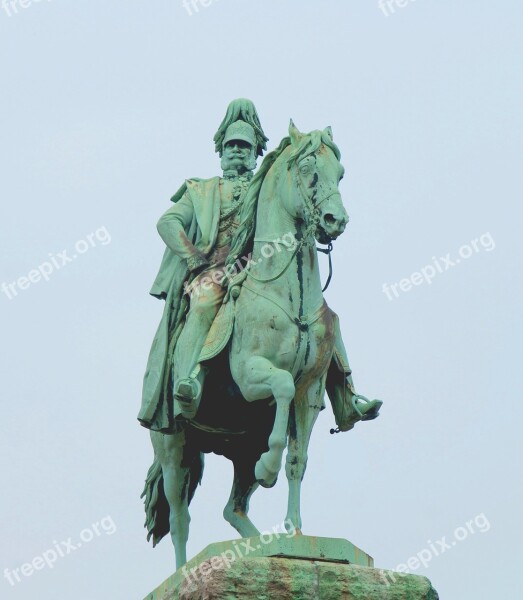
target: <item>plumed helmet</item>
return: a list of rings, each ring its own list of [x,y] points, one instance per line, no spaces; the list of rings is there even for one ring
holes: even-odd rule
[[[262,156],[266,146],[268,139],[264,133],[255,107],[252,101],[244,98],[239,98],[234,100],[229,104],[226,114],[219,127],[214,137],[215,149],[218,154],[222,156],[225,139],[230,127],[237,122],[241,121],[251,127],[254,133],[249,132],[250,136],[255,135],[253,140],[251,136],[247,141],[253,145],[255,155]]]
[[[237,120],[226,128],[222,149],[230,140],[241,140],[247,142],[253,147],[257,145],[256,135],[253,127],[244,121],[242,120]]]

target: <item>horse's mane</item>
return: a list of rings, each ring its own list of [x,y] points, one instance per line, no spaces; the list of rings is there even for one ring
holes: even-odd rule
[[[323,144],[332,150],[339,162],[341,155],[339,148],[333,141],[331,136],[327,134],[327,130],[322,131],[316,130],[307,134],[303,134],[298,143],[289,156],[289,164],[292,164],[318,151],[321,145]]]
[[[226,263],[227,265],[234,264],[236,260],[246,254],[248,249],[252,242],[256,226],[256,219],[258,199],[262,184],[268,172],[275,162],[291,142],[289,137],[285,137],[276,149],[267,154],[262,163],[259,170],[253,178],[243,202],[240,213],[240,224],[237,229],[231,243],[231,248]]]
[[[241,208],[240,215],[240,224],[233,238],[230,251],[226,262],[226,266],[234,264],[237,259],[247,255],[252,246],[252,241],[255,234],[258,199],[263,182],[269,171],[276,161],[291,144],[291,137],[284,137],[276,149],[266,155],[259,170],[253,178]],[[288,166],[318,151],[322,144],[330,148],[339,161],[341,155],[338,148],[326,131],[315,130],[307,134],[303,134],[291,152],[288,158]]]

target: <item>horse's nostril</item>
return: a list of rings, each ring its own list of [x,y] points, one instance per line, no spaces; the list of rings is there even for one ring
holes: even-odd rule
[[[324,219],[326,224],[330,225],[334,225],[336,223],[336,219],[333,214],[327,213],[329,214],[325,214]]]

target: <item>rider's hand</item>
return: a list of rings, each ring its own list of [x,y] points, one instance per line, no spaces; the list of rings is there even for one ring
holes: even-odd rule
[[[187,259],[187,265],[190,272],[194,275],[198,274],[209,266],[210,264],[206,257],[202,254],[195,254]]]

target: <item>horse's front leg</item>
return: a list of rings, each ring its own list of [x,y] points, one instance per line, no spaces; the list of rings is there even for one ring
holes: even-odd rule
[[[223,512],[224,517],[239,533],[243,538],[260,535],[260,533],[248,516],[249,504],[250,498],[259,485],[254,476],[254,469],[256,458],[251,459],[249,455],[245,457],[246,451],[242,448],[243,452],[239,452],[233,457],[234,471],[234,480],[229,500]]]
[[[301,485],[307,465],[307,451],[312,430],[321,408],[325,382],[324,377],[306,389],[298,392],[290,412],[289,421],[289,430],[288,451],[286,461],[286,472],[289,488],[287,516],[285,523],[286,529],[290,532],[294,530],[301,534],[302,523],[301,516]]]
[[[188,501],[190,477],[190,466],[181,465],[190,465],[194,462],[187,456],[186,439],[185,431],[174,434],[157,434],[154,442],[155,452],[162,466],[163,482],[165,495],[169,504],[169,522],[171,536],[175,551],[177,569],[184,565],[187,559],[186,548],[189,532],[190,516],[188,508]]]
[[[245,399],[249,401],[261,400],[273,396],[276,402],[276,414],[273,428],[268,441],[269,450],[262,454],[255,467],[255,477],[263,487],[271,487],[275,485],[278,474],[281,468],[283,452],[286,446],[289,408],[296,392],[292,375],[288,371],[275,367],[271,361],[261,356],[254,356],[246,361],[244,369],[235,378]]]

